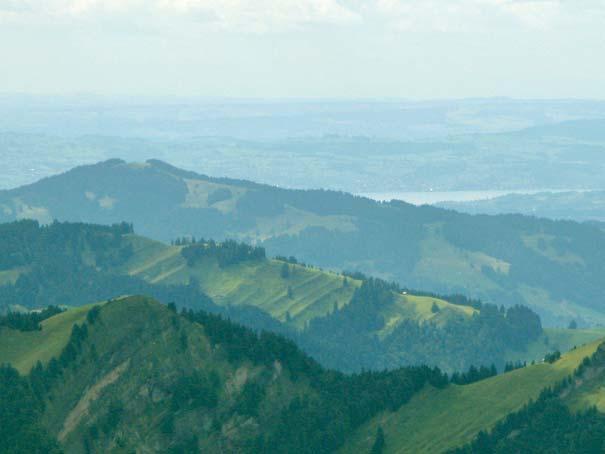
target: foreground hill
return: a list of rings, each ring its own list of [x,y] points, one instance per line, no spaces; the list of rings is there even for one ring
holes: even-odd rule
[[[134,164],[114,160],[81,168],[21,188],[0,192],[0,220],[34,218],[47,223],[53,219],[102,223],[133,222],[141,234],[166,241],[185,236],[221,239],[230,237],[264,246],[270,255],[293,256],[325,268],[356,270],[397,282],[406,287],[430,289],[440,293],[463,293],[486,301],[504,305],[527,304],[539,311],[548,324],[566,324],[573,319],[588,322],[604,322],[605,314],[601,299],[601,284],[605,278],[605,232],[595,226],[514,216],[470,216],[432,207],[417,207],[398,202],[380,203],[338,192],[286,190],[242,181],[213,178],[177,169],[159,161]]]
[[[453,384],[437,370],[421,367],[346,375],[324,369],[284,338],[269,333],[259,334],[207,313],[188,311],[180,313],[147,297],[125,297],[55,315],[42,322],[47,342],[53,345],[52,352],[38,349],[39,330],[0,330],[0,363],[21,361],[20,374],[5,365],[0,370],[0,445],[10,452],[122,452],[258,452],[277,453],[370,452],[377,443],[380,426],[385,452],[442,452],[464,445],[539,395],[542,389],[569,377],[583,363],[571,392],[561,393],[563,405],[591,402],[598,383],[602,383],[602,359],[584,360],[597,352],[599,341],[578,348],[551,364],[537,364],[464,385]]]
[[[4,365],[0,371],[0,391],[13,394],[12,403],[25,405],[35,418],[20,425],[1,406],[0,417],[1,444],[6,443],[5,435],[11,432],[12,452],[42,452],[38,446],[31,446],[30,432],[35,426],[38,434],[49,434],[40,442],[48,453],[48,438],[56,439],[65,452],[188,452],[294,452],[309,453],[332,452],[362,423],[384,408],[398,408],[427,383],[440,387],[447,385],[447,378],[438,371],[424,367],[401,369],[389,372],[346,375],[325,370],[282,337],[267,333],[261,335],[206,313],[188,312],[181,314],[146,297],[126,297],[89,308],[83,321],[74,325],[68,342],[50,359],[37,350],[33,341],[21,354],[40,361],[27,376],[19,378]],[[29,439],[31,451],[13,448]],[[14,344],[2,333],[0,344]],[[37,333],[29,331],[17,343]],[[66,313],[54,317],[64,320]]]

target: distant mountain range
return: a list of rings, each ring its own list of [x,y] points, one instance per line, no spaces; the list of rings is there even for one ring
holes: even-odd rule
[[[163,97],[39,96],[0,94],[0,130],[22,133],[55,134],[64,137],[89,136],[103,136],[153,138],[229,137],[246,140],[267,141],[286,138],[319,137],[330,135],[374,137],[393,139],[417,139],[453,136],[464,134],[495,133],[552,125],[566,120],[605,119],[605,102],[597,100],[530,100],[503,98],[491,98],[419,101],[400,99],[381,100],[329,99],[212,99]]]
[[[562,122],[542,118],[516,119],[517,112],[494,113],[493,124],[487,118],[475,119],[472,106],[467,109],[461,105],[455,121],[445,112],[431,113],[431,109],[414,119],[414,110],[406,112],[391,104],[383,122],[399,126],[407,121],[419,123],[413,127],[422,131],[433,131],[433,122],[463,121],[467,114],[473,118],[457,127],[437,126],[448,134],[429,134],[423,137],[365,133],[355,124],[375,121],[381,116],[376,112],[370,121],[362,112],[358,116],[331,112],[318,121],[339,129],[355,128],[349,133],[322,133],[317,129],[308,134],[299,134],[291,127],[291,136],[277,135],[266,138],[204,133],[204,126],[216,120],[203,117],[197,134],[179,134],[180,122],[167,124],[167,130],[175,132],[157,135],[141,120],[141,129],[134,125],[127,131],[122,129],[123,118],[117,118],[111,123],[121,125],[114,131],[110,125],[96,132],[77,128],[82,118],[72,119],[73,111],[62,111],[55,116],[67,115],[72,128],[63,136],[59,127],[41,132],[33,125],[31,130],[23,131],[2,127],[2,110],[0,104],[0,154],[3,164],[0,174],[0,188],[11,188],[68,170],[76,164],[89,164],[117,157],[130,161],[141,161],[153,157],[170,162],[174,165],[218,177],[242,178],[281,187],[302,189],[321,188],[357,193],[387,193],[429,191],[493,191],[580,190],[605,188],[605,140],[602,133],[605,129],[605,119],[586,119]],[[267,118],[245,118],[248,125],[263,124],[250,130],[264,130]],[[82,116],[102,122],[108,120],[85,111]],[[288,127],[302,119],[296,116],[283,120]],[[44,118],[41,124],[51,124],[56,118]],[[500,121],[513,124],[505,128],[497,127]],[[140,116],[147,119],[147,112],[136,117],[137,125]],[[286,127],[274,119],[277,128]]]
[[[602,283],[605,279],[605,233],[597,226],[567,222],[558,222],[515,215],[497,216],[473,216],[433,207],[417,207],[399,202],[381,203],[339,192],[287,190],[245,181],[210,177],[179,169],[156,160],[130,164],[120,160],[112,160],[93,165],[76,168],[66,173],[12,190],[0,192],[0,222],[30,217],[48,223],[54,219],[108,224],[125,221],[132,222],[141,234],[166,242],[181,237],[222,239],[231,238],[265,247],[269,255],[295,256],[300,260],[336,270],[352,270],[398,282],[403,287],[424,289],[443,294],[461,293],[500,305],[526,304],[538,311],[546,324],[566,324],[573,318],[581,323],[601,323],[605,321],[605,307],[602,301]]]

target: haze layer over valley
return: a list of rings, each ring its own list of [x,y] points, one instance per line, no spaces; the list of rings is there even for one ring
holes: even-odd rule
[[[455,192],[448,197],[459,201],[461,191],[471,191],[477,199],[514,192],[535,192],[547,190],[586,190],[603,188],[605,171],[605,103],[582,101],[526,101],[499,99],[419,102],[403,101],[230,101],[127,99],[102,100],[95,98],[77,102],[72,98],[29,98],[7,97],[0,100],[0,148],[5,164],[0,171],[0,187],[6,189],[33,182],[42,177],[65,171],[78,164],[88,164],[111,158],[140,161],[152,158],[161,159],[183,168],[212,176],[243,179],[290,188],[339,190],[379,198],[395,197],[413,202],[448,200],[447,193],[440,200],[420,197],[424,192]]]

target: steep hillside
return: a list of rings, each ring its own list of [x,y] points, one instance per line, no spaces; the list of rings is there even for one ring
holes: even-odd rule
[[[141,234],[166,241],[185,236],[221,239],[232,238],[264,246],[269,255],[291,256],[329,269],[356,270],[397,282],[406,287],[428,289],[440,293],[461,293],[500,305],[527,304],[539,311],[549,325],[566,325],[573,319],[588,323],[605,322],[605,312],[601,299],[601,284],[605,278],[605,260],[600,252],[605,249],[605,232],[596,226],[515,216],[470,216],[432,207],[417,207],[398,202],[382,203],[331,191],[293,191],[241,181],[208,177],[177,169],[159,161],[134,164],[114,160],[78,168],[64,174],[13,190],[0,192],[0,220],[31,217],[47,222],[53,219],[104,223],[133,222]],[[14,275],[4,274],[0,280],[14,279]]]
[[[269,334],[260,335],[206,313],[186,312],[179,316],[174,310],[146,297],[123,297],[101,305],[69,310],[44,321],[45,341],[54,346],[51,353],[39,350],[39,331],[26,332],[17,337],[7,330],[0,331],[0,362],[40,362],[21,383],[5,368],[0,371],[0,389],[17,385],[42,402],[36,421],[40,441],[50,453],[53,437],[68,454],[91,451],[126,452],[135,448],[149,452],[332,452],[370,452],[380,426],[386,443],[384,452],[443,452],[471,441],[481,430],[486,430],[539,395],[541,390],[564,379],[598,349],[601,341],[579,347],[552,364],[537,364],[465,385],[447,384],[447,380],[437,371],[426,368],[405,368],[390,372],[347,375],[326,371],[283,338]],[[563,394],[564,401],[573,409],[599,404],[603,370],[601,363],[595,360],[582,370],[571,391]],[[0,411],[0,426],[9,423],[4,417]],[[17,428],[13,434],[18,440],[23,433]],[[22,374],[30,367],[21,366]]]
[[[468,385],[459,386],[454,385],[438,390],[427,388],[412,398],[411,402],[396,412],[384,412],[360,429],[340,452],[344,453],[367,452],[371,449],[378,426],[382,427],[385,435],[386,445],[385,453],[396,453],[417,452],[434,453],[443,452],[470,442],[481,430],[488,430],[508,414],[518,410],[532,399],[536,399],[544,388],[555,385],[573,373],[586,357],[590,357],[601,344],[600,340],[575,349],[567,354],[553,364],[544,363],[533,365]]]
[[[293,452],[310,453],[331,452],[345,441],[352,431],[383,408],[398,408],[427,383],[440,387],[447,385],[447,379],[439,371],[423,367],[402,369],[390,372],[345,375],[325,370],[285,339],[269,333],[260,335],[209,314],[189,312],[179,315],[170,308],[146,297],[125,297],[90,309],[82,322],[75,325],[69,338],[59,353],[45,365],[36,365],[28,378],[33,393],[44,401],[44,406],[39,423],[69,453],[92,452],[128,452],[134,449],[144,452]],[[32,344],[26,355],[37,356]],[[0,426],[6,424],[5,416],[0,411]]]
[[[605,448],[605,419],[598,393],[595,388],[604,384],[605,345],[601,344],[593,354],[585,358],[572,374],[555,384],[544,389],[536,400],[528,403],[518,410],[506,416],[488,431],[481,431],[472,442],[452,451],[452,454],[524,452],[537,454],[546,452],[593,453],[602,452]]]

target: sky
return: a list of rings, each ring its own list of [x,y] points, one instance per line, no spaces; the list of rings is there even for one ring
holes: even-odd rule
[[[0,93],[75,94],[257,98],[389,98],[424,99],[505,96],[519,98],[605,98],[605,0],[0,0]]]

